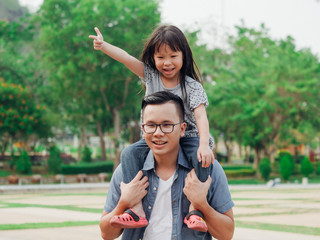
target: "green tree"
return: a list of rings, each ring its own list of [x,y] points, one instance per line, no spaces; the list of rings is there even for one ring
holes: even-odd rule
[[[19,140],[27,144],[29,135],[35,134],[41,137],[45,137],[50,134],[48,122],[46,120],[45,111],[46,107],[37,104],[33,96],[30,92],[28,88],[25,88],[20,85],[7,83],[0,79],[0,141],[1,153],[3,154],[10,140]]]
[[[14,15],[18,14],[16,18],[5,20],[0,20],[0,50],[1,54],[0,63],[0,79],[1,99],[0,105],[1,112],[0,141],[2,155],[8,146],[12,148],[13,140],[24,141],[26,149],[30,148],[31,143],[34,143],[38,140],[34,136],[46,137],[49,133],[52,117],[45,118],[50,111],[42,109],[44,105],[50,101],[47,93],[48,89],[44,81],[43,72],[39,66],[40,61],[33,45],[34,35],[34,24],[30,22],[30,15],[22,13],[24,8],[19,7],[18,1],[2,1],[4,8],[0,7],[1,10],[8,11]],[[33,142],[29,141],[33,138]]]
[[[319,115],[319,110],[314,107],[314,102],[319,103],[315,87],[319,87],[319,60],[307,49],[297,50],[291,37],[278,41],[273,40],[269,37],[267,29],[263,25],[257,30],[247,28],[243,26],[237,27],[238,34],[229,40],[230,48],[229,52],[225,54],[216,75],[214,84],[207,84],[209,99],[213,110],[208,112],[213,122],[212,126],[218,129],[229,138],[250,147],[255,150],[255,158],[254,165],[257,170],[261,154],[269,156],[272,162],[281,139],[288,136],[291,129],[299,128],[304,122],[310,122],[314,128],[316,124],[315,118]]]
[[[308,157],[306,157],[302,160],[301,165],[301,166],[300,170],[302,175],[306,177],[307,177],[311,174],[313,173],[314,169],[313,165],[310,161]]]
[[[102,157],[106,159],[104,142],[103,137],[106,131],[113,129],[114,140],[118,150],[121,131],[124,125],[122,120],[125,108],[136,109],[131,107],[137,105],[141,97],[137,96],[141,88],[138,83],[138,78],[134,76],[125,67],[101,53],[93,51],[92,42],[87,36],[94,33],[93,27],[97,26],[104,34],[106,40],[126,50],[135,56],[139,55],[143,47],[143,41],[152,30],[155,25],[161,21],[157,1],[141,0],[110,1],[96,0],[71,1],[53,0],[48,0],[40,7],[38,19],[40,26],[39,45],[41,49],[41,55],[50,74],[50,87],[54,91],[57,105],[61,106],[60,110],[63,114],[64,118],[68,118],[79,129],[86,129],[89,124],[93,127],[100,137]],[[137,111],[136,118],[140,115]]]
[[[89,163],[92,162],[92,150],[87,146],[85,146],[82,151],[82,159],[80,159],[84,162],[85,162]]]
[[[262,178],[266,181],[268,180],[271,172],[271,167],[270,160],[267,158],[263,158],[259,164],[259,171],[260,173]]]
[[[287,155],[285,155],[280,158],[280,173],[283,179],[287,181],[293,173],[294,169],[294,163],[293,158]]]
[[[61,172],[62,159],[60,155],[60,151],[58,147],[56,146],[51,146],[49,150],[49,157],[47,162],[48,166],[48,169],[50,173],[52,173],[56,174]]]
[[[26,152],[25,150],[20,153],[20,157],[18,159],[16,163],[16,170],[18,173],[25,174],[31,174],[32,172],[32,167],[30,158],[27,151]]]

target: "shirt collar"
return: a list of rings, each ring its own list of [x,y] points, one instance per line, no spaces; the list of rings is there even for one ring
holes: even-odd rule
[[[186,168],[191,170],[193,168],[191,164],[187,159],[183,151],[182,150],[181,146],[179,146],[178,161],[178,165],[180,165]],[[150,150],[148,154],[144,163],[143,169],[141,170],[147,171],[155,168],[155,163],[153,154],[151,150]]]

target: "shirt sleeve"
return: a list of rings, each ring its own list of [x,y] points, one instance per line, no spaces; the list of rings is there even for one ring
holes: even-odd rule
[[[143,85],[145,85],[151,82],[155,77],[158,73],[156,70],[152,69],[149,65],[145,64],[143,64],[144,68],[144,78],[139,77],[141,78],[140,79]]]
[[[194,82],[190,84],[189,101],[190,109],[193,110],[199,106],[200,104],[204,104],[205,108],[206,107],[209,105],[208,100],[206,93],[204,89],[200,83],[193,80]]]
[[[212,180],[211,187],[212,191],[210,191],[208,201],[211,206],[212,207],[217,211],[221,213],[224,213],[231,209],[234,206],[229,189],[227,179],[223,169],[217,160],[216,159],[213,165],[213,170],[211,176]]]
[[[113,173],[108,192],[106,201],[104,206],[104,210],[109,213],[110,212],[115,208],[120,198],[121,192],[120,188],[120,184],[123,180],[122,170],[121,168],[121,164],[120,164]]]

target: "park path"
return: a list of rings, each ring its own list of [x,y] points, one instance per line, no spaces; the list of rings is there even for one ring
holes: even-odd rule
[[[20,186],[21,189],[5,189],[0,185],[0,226],[9,226],[13,227],[23,224],[28,224],[24,230],[0,230],[0,240],[49,240],[53,239],[66,240],[74,239],[81,240],[94,240],[101,239],[98,224],[106,196],[108,184],[104,184],[72,186],[55,189],[35,189],[34,184],[31,190],[26,186]],[[231,193],[235,203],[234,213],[236,222],[236,228],[233,240],[270,239],[275,240],[279,239],[294,240],[298,239],[309,240],[320,240],[320,223],[319,219],[320,213],[320,185],[309,185],[305,186],[301,185],[279,185],[273,188],[269,188],[265,186],[230,186]],[[69,222],[69,227],[57,227],[59,223]],[[33,229],[31,224],[38,225],[40,229]],[[40,226],[49,223],[49,227]],[[77,226],[80,222],[84,226]]]

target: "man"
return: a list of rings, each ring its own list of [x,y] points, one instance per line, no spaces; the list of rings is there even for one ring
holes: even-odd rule
[[[203,183],[199,181],[194,170],[189,163],[179,145],[180,138],[184,136],[186,124],[183,120],[184,112],[183,102],[179,97],[168,92],[158,92],[145,97],[142,103],[142,122],[143,136],[150,149],[143,168],[129,184],[123,184],[121,166],[114,171],[100,224],[101,232],[103,239],[116,239],[123,231],[122,239],[150,239],[155,240],[178,239],[182,240],[195,239],[212,239],[212,236],[218,239],[231,239],[234,231],[233,204],[224,172],[217,160],[214,164],[212,172],[207,181]],[[141,199],[148,223],[146,228],[124,229],[113,227],[110,222],[112,218],[137,204]],[[189,229],[182,221],[188,213],[191,201],[195,208],[203,213],[203,217],[208,227],[208,232],[201,232]]]

